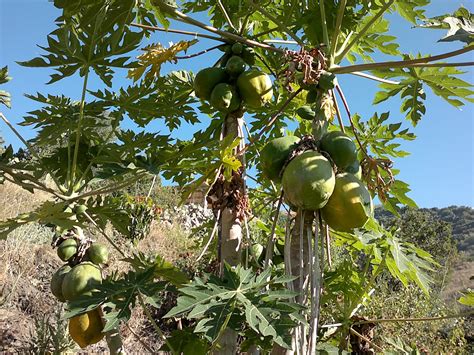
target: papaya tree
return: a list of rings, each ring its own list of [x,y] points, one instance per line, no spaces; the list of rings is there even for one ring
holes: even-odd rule
[[[442,61],[473,50],[472,14],[464,8],[429,20],[424,14],[429,0],[339,1],[236,1],[93,0],[53,1],[61,13],[40,57],[20,62],[21,66],[53,69],[49,84],[57,85],[72,75],[83,78],[78,101],[63,95],[26,94],[40,106],[19,124],[37,130],[35,138],[27,142],[3,112],[0,117],[20,138],[31,154],[31,160],[17,161],[10,146],[0,155],[0,178],[32,192],[40,190],[50,194],[52,198],[33,211],[0,223],[1,238],[25,223],[38,222],[53,228],[53,244],[65,265],[53,275],[52,292],[61,301],[67,301],[70,335],[83,348],[106,336],[111,353],[126,353],[120,340],[120,324],[128,321],[136,304],[141,307],[153,325],[163,350],[178,354],[236,353],[313,354],[319,349],[355,350],[353,338],[369,347],[379,347],[361,333],[361,325],[367,322],[358,315],[364,302],[369,302],[377,276],[387,271],[406,285],[411,281],[427,292],[435,259],[412,244],[400,242],[396,230],[385,230],[373,217],[373,200],[376,196],[385,209],[397,215],[400,205],[417,206],[407,195],[410,187],[398,178],[392,160],[406,155],[397,141],[416,139],[401,123],[389,123],[389,113],[375,113],[370,119],[352,113],[337,77],[352,74],[381,84],[372,105],[399,96],[402,101],[401,111],[412,125],[417,125],[426,109],[425,87],[457,108],[473,100],[470,84],[460,79],[461,67],[473,64]],[[110,223],[118,233],[126,235],[131,218],[113,193],[151,176],[162,176],[183,187],[183,198],[202,185],[209,186],[206,196],[216,221],[201,253],[216,257],[220,265],[214,275],[197,275],[194,280],[158,255],[148,256],[120,246],[105,228]],[[395,37],[389,35],[388,14],[396,12],[413,25],[449,30],[443,41],[460,41],[460,48],[444,54],[413,56],[401,53]],[[189,318],[191,326],[165,335],[150,313],[164,291],[175,294],[178,302],[165,317]],[[93,239],[98,232],[130,265],[130,272],[105,276],[107,249]],[[181,41],[164,46],[158,34],[169,32],[183,36]],[[196,73],[186,69],[188,59],[208,58]],[[334,245],[345,250],[343,260],[333,265],[330,251]],[[253,240],[248,224],[254,223],[266,237],[266,242]],[[156,121],[171,134],[152,131],[146,126]],[[192,139],[179,139],[184,127],[193,127]],[[179,64],[179,69],[162,73],[166,63]],[[375,62],[381,52],[398,60]],[[118,78],[129,79],[129,85],[115,89]],[[9,104],[8,95],[0,91],[0,103]],[[0,73],[0,84],[8,79],[6,67]],[[91,86],[92,75],[100,79],[101,87]],[[138,129],[125,129],[126,121],[132,121]],[[250,178],[257,180],[255,186],[246,186]],[[207,121],[205,128],[194,128]]]

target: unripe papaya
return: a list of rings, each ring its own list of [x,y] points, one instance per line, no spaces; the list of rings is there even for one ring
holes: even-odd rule
[[[62,285],[62,293],[65,300],[70,301],[75,299],[79,296],[88,293],[96,287],[102,280],[100,268],[91,262],[83,262],[73,267],[64,277]]]
[[[225,69],[229,75],[233,77],[237,77],[238,76],[245,71],[246,65],[246,64],[242,58],[238,56],[234,55],[227,61]]]
[[[360,180],[362,180],[362,169],[358,160],[355,160],[354,163],[348,166],[344,169],[344,171],[352,174],[357,178]]]
[[[242,51],[241,58],[250,66],[251,66],[255,64],[255,52],[253,48],[249,47],[245,47]]]
[[[310,106],[304,105],[306,106],[302,106],[296,110],[296,112],[302,119],[309,120],[313,120],[315,117],[315,112]]]
[[[68,264],[64,265],[55,272],[51,278],[50,287],[52,294],[61,302],[65,302],[65,299],[62,293],[62,285],[64,278],[69,271],[71,270],[71,268]]]
[[[226,71],[222,68],[217,68],[213,67],[203,69],[197,73],[194,82],[194,87],[195,93],[197,97],[205,100],[209,100],[211,95],[212,91],[217,84],[225,82],[228,80],[228,75]]]
[[[87,257],[88,255],[90,261],[95,264],[98,265],[107,263],[109,254],[107,247],[105,245],[98,243],[92,243],[90,247],[87,250]]]
[[[59,258],[63,261],[67,261],[73,257],[77,252],[77,250],[78,244],[76,240],[72,238],[64,240],[58,247],[57,250],[57,254]]]
[[[316,211],[323,207],[328,201],[334,189],[335,183],[335,176],[331,164],[326,158],[316,151],[307,151],[296,157],[288,164],[283,173],[282,184],[285,198],[292,207],[307,210]]]
[[[280,173],[286,160],[294,147],[299,140],[299,138],[295,136],[287,136],[274,139],[267,143],[260,153],[260,161],[262,169],[262,172],[266,177],[275,182],[280,182],[281,180]]]
[[[261,108],[266,102],[270,101],[273,95],[272,83],[268,75],[256,69],[251,69],[244,72],[237,78],[237,86],[242,99],[249,108]]]
[[[243,44],[239,42],[237,42],[233,44],[231,49],[233,54],[240,55],[242,52],[244,48]]]
[[[334,89],[336,80],[336,78],[334,74],[330,72],[324,71],[321,75],[318,83],[318,87],[324,90],[330,90]]]
[[[357,148],[351,138],[344,133],[340,131],[332,131],[323,136],[321,140],[321,149],[329,154],[337,167],[343,170],[354,163],[357,159]]]
[[[220,83],[214,88],[211,94],[210,100],[210,104],[215,108],[220,111],[225,112],[230,112],[234,111],[238,109],[240,105],[240,98],[237,91],[232,85],[224,83]]]

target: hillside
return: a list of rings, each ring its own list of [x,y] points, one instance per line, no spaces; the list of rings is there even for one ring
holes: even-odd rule
[[[430,215],[434,220],[441,221],[448,223],[452,229],[452,235],[457,244],[458,250],[464,252],[470,259],[474,259],[474,209],[466,206],[451,206],[443,208],[421,208],[419,211]],[[394,218],[392,214],[380,208],[376,208],[375,215],[384,224],[390,223]],[[406,209],[402,209],[402,219],[406,211]]]

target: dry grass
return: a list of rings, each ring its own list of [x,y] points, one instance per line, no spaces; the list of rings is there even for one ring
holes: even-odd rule
[[[12,233],[7,240],[0,241],[0,353],[11,352],[28,352],[32,336],[35,332],[35,319],[42,319],[47,315],[52,315],[61,305],[51,294],[49,285],[51,276],[62,263],[50,245],[52,234],[50,230],[37,224],[31,224],[22,227]],[[159,254],[171,261],[176,261],[183,252],[189,250],[190,242],[179,226],[166,227],[154,222],[149,236],[134,247],[127,241],[117,237],[116,241],[122,249],[128,251],[135,250],[150,254]],[[0,221],[31,210],[46,200],[49,196],[38,193],[32,194],[11,184],[0,185]],[[126,349],[131,349],[137,353],[147,353],[133,333],[138,334],[150,347],[157,349],[157,337],[146,320],[141,309],[137,308],[127,326],[122,327],[121,332]],[[113,270],[126,271],[128,267],[127,263],[120,261],[121,255],[110,247],[111,257],[107,273]],[[87,353],[107,353],[105,340],[87,349]],[[106,240],[93,229],[85,233],[106,245]],[[112,231],[108,231],[108,235],[113,235]]]

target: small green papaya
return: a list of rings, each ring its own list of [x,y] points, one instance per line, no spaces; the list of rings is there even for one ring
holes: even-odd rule
[[[306,105],[304,106],[302,106],[296,110],[296,112],[302,119],[309,120],[313,120],[315,117],[315,113],[310,106]]]
[[[203,69],[197,73],[194,82],[194,87],[195,93],[197,97],[205,100],[209,100],[211,95],[212,91],[217,84],[225,82],[228,80],[228,75],[226,71],[222,68],[217,68],[213,67]]]
[[[318,83],[318,87],[324,90],[330,90],[334,89],[335,85],[336,79],[335,75],[331,72],[323,71],[321,75]]]
[[[340,169],[344,170],[350,165],[352,165],[357,158],[357,148],[351,138],[344,133],[340,131],[332,131],[323,136],[321,140],[320,148],[329,154],[336,165]]]
[[[315,103],[317,100],[319,95],[317,91],[315,90],[309,90],[306,97],[306,102],[309,103]]]
[[[90,261],[97,265],[103,264],[107,263],[109,255],[108,249],[105,245],[98,243],[92,243],[90,247],[87,250],[87,255]]]
[[[230,112],[234,111],[238,109],[240,105],[240,98],[237,91],[232,85],[224,83],[220,83],[214,88],[211,94],[210,100],[210,104],[215,108],[220,111],[225,112]]]
[[[225,69],[230,76],[236,77],[238,76],[245,71],[246,65],[246,64],[242,58],[238,56],[234,55],[227,61]]]
[[[77,250],[78,244],[76,240],[72,238],[64,240],[58,247],[57,250],[57,254],[59,258],[63,261],[67,261],[73,257],[77,252]]]
[[[275,182],[281,182],[280,173],[284,164],[292,150],[295,148],[296,144],[300,139],[295,136],[286,136],[284,137],[280,137],[272,140],[267,143],[260,153],[260,161],[262,169],[262,172],[266,177]]]
[[[242,43],[238,42],[237,42],[233,44],[231,49],[233,54],[240,55],[243,51],[244,47]]]
[[[249,47],[245,47],[242,51],[241,56],[244,61],[250,66],[254,65],[255,63],[255,52],[253,48]]]
[[[62,285],[64,278],[69,271],[72,270],[70,266],[66,264],[59,268],[53,275],[51,279],[50,286],[51,291],[54,296],[61,302],[65,302],[65,299],[62,292]]]

